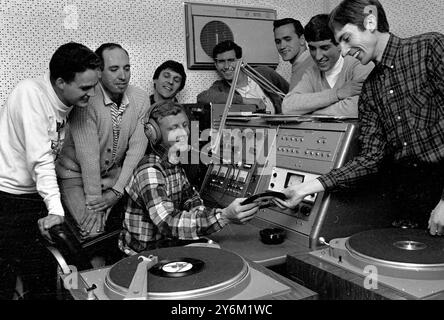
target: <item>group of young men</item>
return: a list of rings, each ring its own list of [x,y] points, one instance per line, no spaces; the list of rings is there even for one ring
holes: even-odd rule
[[[153,75],[154,93],[150,97],[145,91],[130,85],[131,70],[129,53],[121,46],[113,43],[103,44],[94,52],[79,43],[68,43],[58,48],[51,59],[48,73],[41,78],[22,81],[14,88],[0,112],[0,132],[3,138],[0,148],[0,298],[9,299],[18,273],[36,299],[45,285],[30,272],[41,257],[40,234],[50,239],[48,230],[55,225],[65,223],[84,240],[102,233],[110,215],[117,214],[124,218],[118,246],[127,255],[158,247],[158,242],[167,239],[194,240],[219,230],[229,223],[245,223],[254,217],[259,204],[240,205],[243,199],[237,199],[226,208],[208,208],[188,181],[176,153],[188,150],[189,118],[175,97],[185,86],[186,76],[183,65],[169,60],[160,66]],[[290,18],[274,21],[275,45],[283,60],[293,64],[290,83],[272,69],[260,66],[256,71],[286,95],[283,99],[268,87],[264,87],[241,70],[237,84],[232,83],[236,62],[242,58],[242,48],[232,41],[221,42],[214,48],[213,55],[216,68],[222,78],[197,96],[197,102],[225,103],[232,85],[237,87],[232,103],[255,104],[268,113],[304,114],[309,113],[360,118],[360,154],[344,166],[318,178],[286,189],[287,201],[276,199],[276,205],[286,208],[295,207],[307,194],[349,187],[360,179],[377,172],[387,162],[394,162],[403,192],[400,202],[418,218],[426,221],[423,215],[431,212],[427,227],[432,235],[444,235],[444,177],[443,173],[444,143],[444,35],[434,32],[401,40],[390,32],[385,12],[378,0],[343,0],[331,13],[314,16],[304,28],[298,21]]]

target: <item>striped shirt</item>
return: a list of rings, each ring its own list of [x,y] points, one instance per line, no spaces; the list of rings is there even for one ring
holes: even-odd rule
[[[123,115],[126,109],[129,104],[128,96],[124,93],[119,107],[114,101],[113,102],[105,91],[102,85],[100,83],[100,87],[102,90],[104,98],[104,104],[108,107],[110,107],[111,114],[113,127],[113,144],[112,159],[114,160],[116,155],[118,143],[120,132],[120,124],[122,120]]]
[[[444,157],[444,35],[437,33],[428,33],[405,39],[401,39],[391,34],[380,63],[378,63],[365,82],[359,101],[359,116],[361,124],[360,140],[361,154],[341,168],[333,170],[319,179],[326,190],[348,186],[364,176],[377,172],[384,160],[388,160],[403,165],[414,168],[423,165],[435,165],[443,163]]]
[[[166,239],[194,240],[222,229],[227,222],[220,217],[221,209],[213,209],[205,207],[199,194],[190,184],[181,165],[174,165],[168,162],[168,154],[166,153],[159,155],[152,153],[143,158],[134,172],[129,184],[125,189],[129,197],[126,207],[123,228],[119,238],[119,248],[127,254],[134,254],[145,250],[151,242]]]

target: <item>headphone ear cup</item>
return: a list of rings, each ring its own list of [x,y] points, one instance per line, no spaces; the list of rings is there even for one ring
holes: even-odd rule
[[[145,128],[146,132],[146,135],[148,139],[153,145],[157,145],[160,142],[161,138],[161,133],[160,129],[158,125],[154,119],[150,118]]]

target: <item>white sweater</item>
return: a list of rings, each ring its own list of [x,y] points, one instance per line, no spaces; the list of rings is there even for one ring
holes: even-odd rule
[[[13,89],[4,106],[0,110],[0,191],[12,194],[28,194],[38,192],[45,202],[49,214],[64,215],[64,211],[61,204],[60,195],[56,177],[54,161],[64,136],[64,129],[57,130],[57,123],[64,123],[68,114],[72,108],[63,104],[57,96],[49,80],[49,72],[42,77],[22,81]]]

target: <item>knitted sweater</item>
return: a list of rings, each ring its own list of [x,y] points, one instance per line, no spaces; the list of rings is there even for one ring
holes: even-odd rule
[[[221,104],[226,103],[231,86],[226,80],[216,80],[210,88],[200,93],[197,97],[197,103],[212,103]],[[289,85],[287,81],[275,71],[268,67],[259,66],[254,69],[284,93],[288,93]],[[275,108],[276,113],[281,113],[281,109],[282,99],[276,94],[266,89],[261,86],[265,93],[271,100]],[[236,90],[233,99],[233,104],[243,104],[243,98]]]
[[[306,70],[301,80],[295,88],[287,94],[283,101],[282,108],[284,114],[302,114],[311,113],[338,116],[358,117],[358,102],[359,94],[342,100],[338,100],[337,93],[338,88],[342,87],[346,81],[355,80],[364,81],[372,70],[375,64],[362,65],[357,59],[347,55],[344,59],[344,63],[335,86],[331,88],[323,73],[319,69],[316,65]]]
[[[48,72],[43,77],[21,81],[12,91],[3,107],[0,107],[0,135],[2,139],[0,146],[0,191],[12,194],[29,194],[38,192],[44,201],[49,214],[64,216],[54,165],[54,161],[64,136],[65,130],[62,125],[72,108],[63,104],[56,94],[50,82]]]
[[[315,63],[311,56],[309,52],[309,50],[305,50],[294,62],[292,65],[292,71],[290,83],[290,91],[300,82],[303,76],[303,75],[307,69],[312,67],[315,66]]]
[[[102,189],[112,188],[122,193],[130,178],[134,169],[146,151],[147,143],[142,122],[143,117],[150,105],[148,94],[141,89],[130,85],[126,91],[129,100],[129,104],[122,116],[122,120],[120,124],[120,131],[115,158],[112,158],[113,138],[113,127],[110,107],[105,105],[103,92],[100,87],[96,87],[96,95],[92,97],[88,108],[78,108],[70,114],[70,123],[68,132],[61,156],[56,165],[58,176],[63,179],[77,177],[82,177],[86,201],[100,198],[102,194]]]

